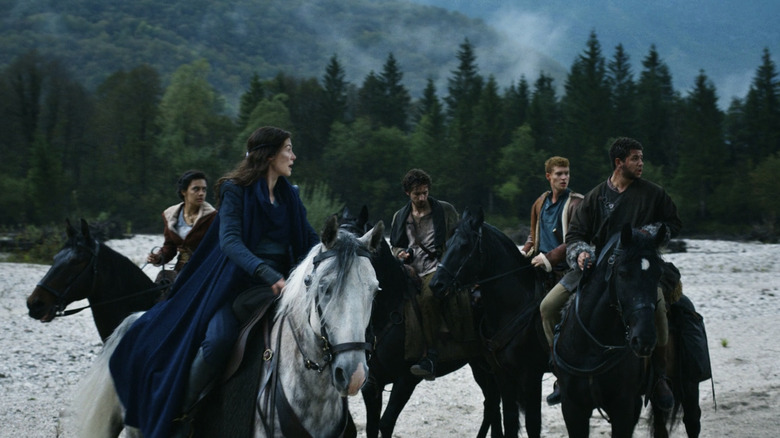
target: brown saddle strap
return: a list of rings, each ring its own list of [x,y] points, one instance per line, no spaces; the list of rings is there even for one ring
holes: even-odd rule
[[[232,350],[231,356],[225,368],[222,378],[222,382],[227,381],[238,369],[243,359],[246,348],[246,344],[250,334],[255,325],[265,317],[275,300],[268,300],[263,306],[259,308],[247,322],[243,325],[241,330]]]

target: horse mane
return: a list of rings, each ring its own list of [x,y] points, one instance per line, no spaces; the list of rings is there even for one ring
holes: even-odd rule
[[[315,305],[316,293],[307,293],[306,279],[315,270],[314,261],[315,257],[321,253],[324,244],[320,243],[312,248],[306,258],[293,269],[287,281],[279,302],[277,317],[302,309],[309,309]],[[357,238],[347,231],[339,230],[337,242],[330,250],[335,252],[332,262],[328,263],[331,259],[323,260],[323,268],[328,270],[319,275],[324,275],[332,270],[336,270],[336,280],[332,289],[332,293],[342,293],[347,275],[350,271],[358,250],[363,245]],[[327,307],[323,311],[323,318],[327,311]]]
[[[483,227],[490,232],[494,236],[497,241],[507,248],[509,252],[513,257],[515,261],[522,264],[526,264],[530,263],[526,258],[522,256],[516,244],[504,233],[496,227],[484,221]]]
[[[640,256],[650,257],[655,260],[661,258],[659,250],[656,244],[655,237],[637,229],[633,229],[632,232],[631,243],[627,247],[620,243],[621,253],[617,258],[618,261],[622,262],[633,259]]]
[[[124,281],[132,281],[132,284],[137,284],[143,286],[147,286],[153,282],[133,261],[110,247],[103,242],[98,242],[98,262],[102,265],[113,267],[116,271],[116,276]]]

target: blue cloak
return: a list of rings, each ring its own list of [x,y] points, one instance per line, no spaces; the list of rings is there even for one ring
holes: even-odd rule
[[[126,410],[125,424],[140,429],[146,438],[168,438],[172,430],[172,421],[181,414],[183,398],[192,361],[203,339],[212,316],[251,284],[251,276],[228,258],[220,248],[220,217],[218,214],[195,252],[173,285],[170,298],[154,306],[135,322],[123,338],[110,359],[109,366],[119,398]],[[283,177],[277,183],[277,193],[287,206],[290,223],[290,251],[294,261],[303,258],[316,243],[316,234],[306,219],[306,211],[295,188]],[[257,183],[244,188],[242,237],[248,248],[255,248],[264,234],[263,225],[261,219],[262,201],[267,199],[268,187],[262,178]]]

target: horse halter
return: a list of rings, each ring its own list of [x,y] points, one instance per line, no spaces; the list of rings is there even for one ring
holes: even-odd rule
[[[478,250],[480,255],[483,255],[482,246],[482,225],[478,229],[476,242],[465,259],[463,260],[461,264],[454,273],[441,262],[437,265],[437,270],[441,270],[450,275],[451,279],[450,284],[445,285],[445,297],[449,292],[452,287],[456,290],[463,290],[481,282],[477,281],[467,284],[462,284],[458,278],[463,270],[474,255]]]
[[[54,295],[57,299],[54,308],[55,316],[64,316],[68,314],[64,311],[67,305],[66,299],[73,287],[83,275],[91,270],[93,274],[92,282],[94,283],[97,279],[98,270],[97,263],[97,258],[100,245],[95,242],[95,247],[90,247],[83,243],[79,243],[75,246],[86,249],[91,255],[89,262],[79,273],[70,284],[66,287],[64,291],[61,291],[44,283],[46,276],[36,285]]]
[[[452,287],[456,290],[464,290],[476,285],[481,285],[504,277],[531,267],[531,265],[525,266],[520,266],[498,274],[483,278],[479,278],[463,285],[458,278],[463,270],[478,250],[480,257],[480,264],[483,264],[484,252],[482,247],[483,235],[483,225],[478,229],[476,242],[467,256],[463,261],[459,267],[454,273],[442,263],[439,263],[437,269],[440,269],[452,277],[451,283],[445,286],[445,296],[449,295],[449,291]]]
[[[645,302],[640,302],[634,305],[630,308],[628,313],[624,312],[623,307],[612,277],[617,269],[617,260],[623,255],[624,250],[619,242],[607,260],[608,266],[606,277],[610,299],[610,301],[620,316],[623,323],[626,327],[628,332],[629,325],[627,320],[636,312],[645,309],[650,308],[651,311],[655,311],[656,304],[655,301]]]
[[[327,325],[323,319],[323,312],[319,298],[319,293],[317,293],[315,300],[318,317],[320,321],[320,333],[316,335],[321,347],[323,353],[321,361],[317,362],[308,358],[302,348],[296,332],[291,325],[291,329],[299,351],[303,355],[305,367],[310,370],[315,370],[320,373],[324,371],[330,363],[334,360],[336,355],[345,351],[358,350],[364,350],[370,355],[374,349],[374,343],[370,342],[348,342],[332,345],[327,332]],[[332,249],[319,253],[313,260],[313,272],[307,276],[304,281],[307,291],[312,284],[312,276],[321,262],[325,260],[336,256],[336,251]],[[357,256],[371,258],[371,253],[366,249],[360,247],[356,249]]]

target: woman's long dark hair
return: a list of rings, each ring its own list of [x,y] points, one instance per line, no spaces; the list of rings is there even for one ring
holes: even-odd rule
[[[249,186],[266,175],[270,164],[270,159],[274,157],[282,147],[287,139],[291,138],[291,133],[282,129],[274,127],[261,127],[252,133],[247,141],[246,148],[247,154],[243,160],[231,171],[218,180],[215,186],[215,191],[217,194],[217,205],[219,205],[220,195],[220,188],[223,182],[230,180],[236,184],[242,186]]]

